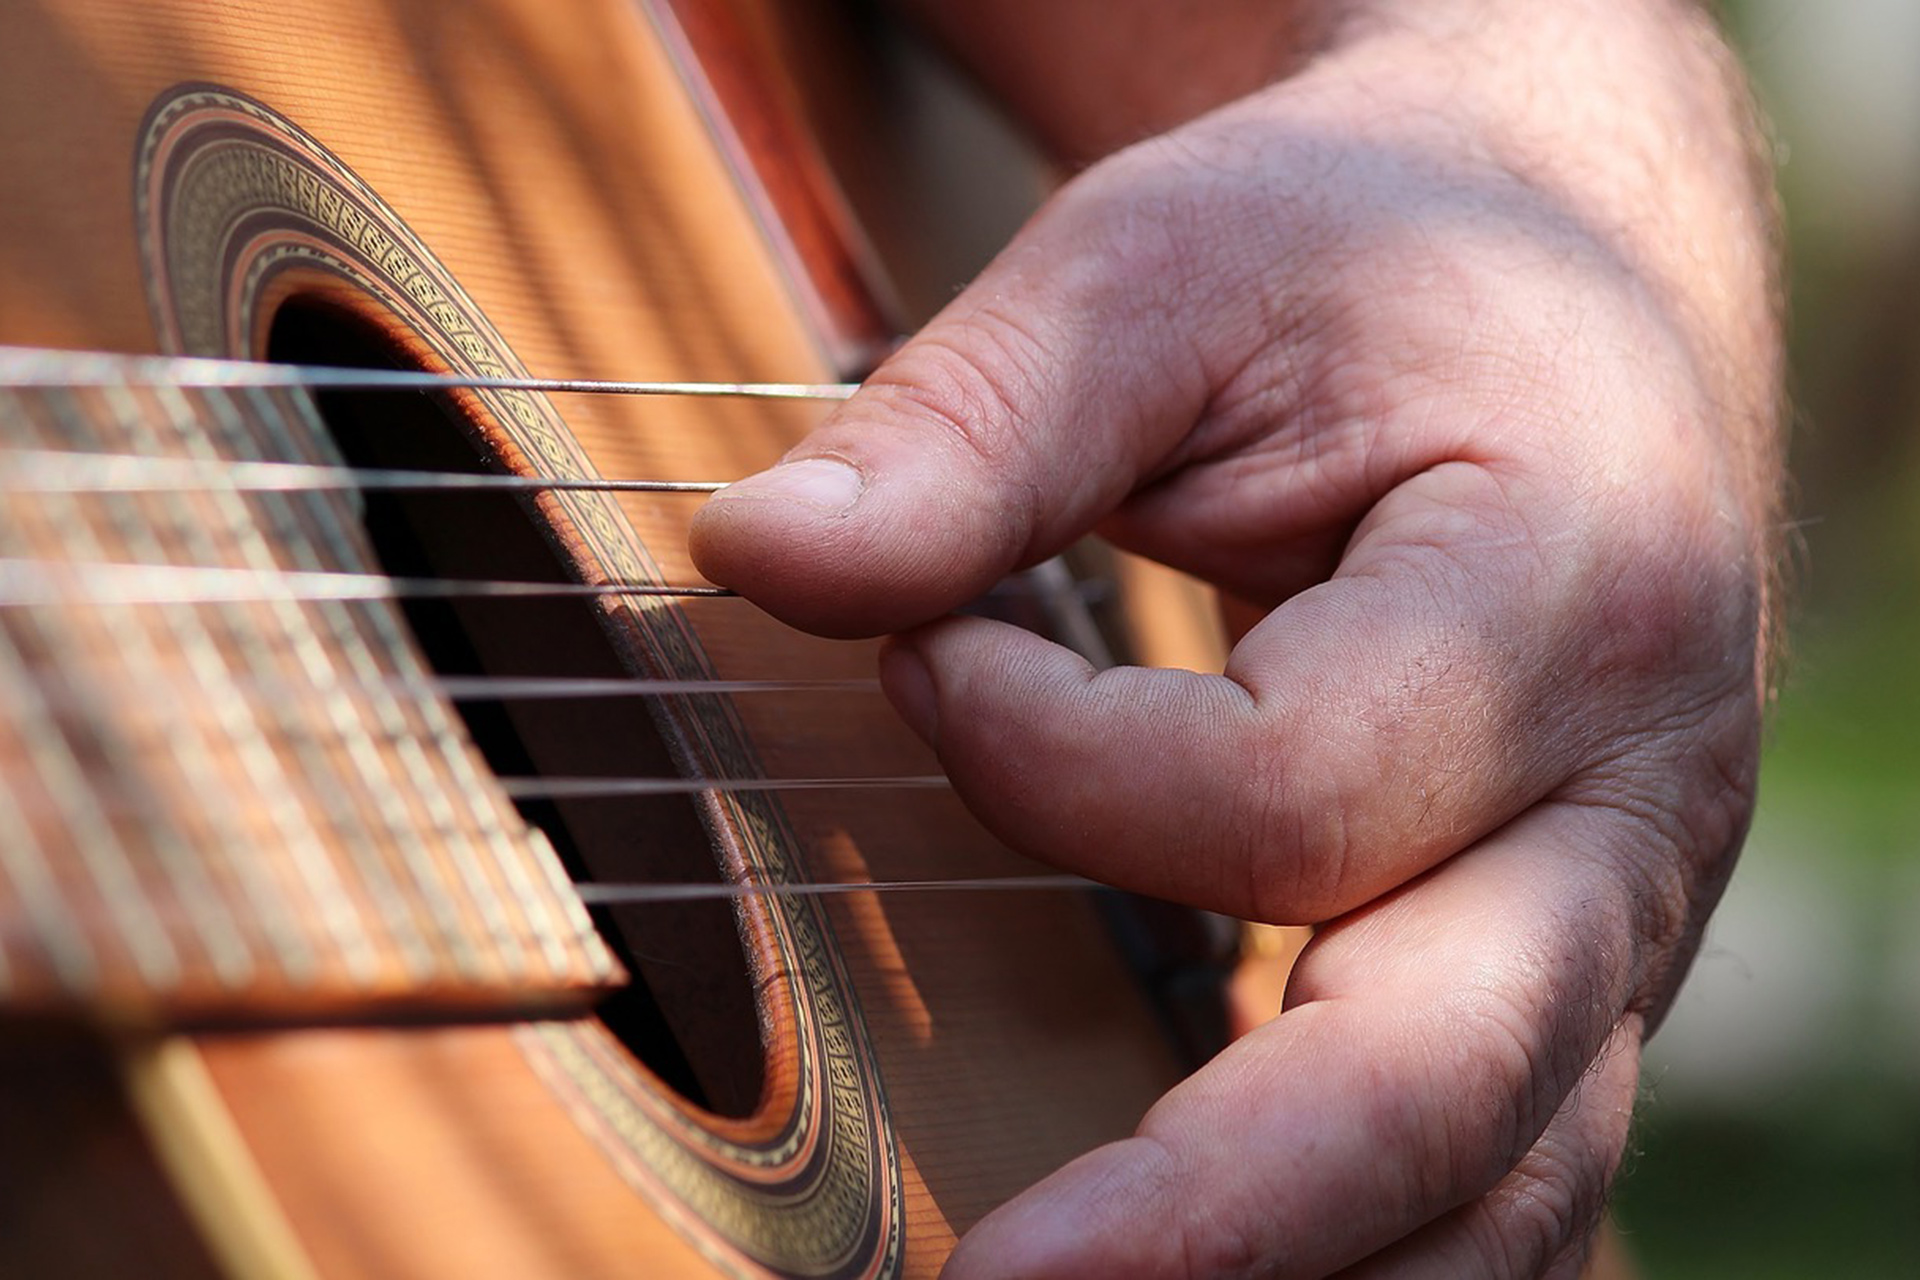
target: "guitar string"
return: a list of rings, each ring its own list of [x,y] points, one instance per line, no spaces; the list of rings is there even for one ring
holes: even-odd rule
[[[588,583],[388,576],[377,573],[77,559],[50,560],[0,557],[0,608],[82,603],[101,606],[283,602],[307,603],[403,600],[652,598],[738,600],[739,594],[728,588],[702,584]],[[1054,593],[1041,572],[1044,563],[988,587],[980,599],[1048,597]],[[1107,580],[1093,579],[1072,582],[1067,589],[1087,603],[1097,602],[1113,588]]]
[[[951,789],[951,780],[942,774],[921,775],[863,775],[807,777],[566,777],[494,775],[508,798],[517,801],[551,801],[642,798],[770,792],[869,791],[926,791]],[[102,805],[120,811],[137,811],[141,806],[115,805],[113,797],[105,792],[96,797]]]
[[[563,800],[633,798],[716,793],[787,792],[835,790],[930,790],[950,788],[951,782],[943,775],[859,776],[836,777],[724,778],[677,777],[665,778],[567,778],[542,776],[527,777],[503,776],[499,778],[506,795],[513,800]]]
[[[711,494],[725,488],[727,482],[584,478],[373,468],[259,460],[202,459],[139,454],[41,449],[5,450],[7,471],[0,475],[0,492],[82,495],[193,492],[283,493],[320,491],[411,492],[571,492]]]
[[[536,391],[542,393],[836,401],[849,398],[858,388],[858,383],[772,383],[567,379],[434,373],[421,371],[271,363],[210,357],[139,355],[0,344],[0,387],[43,389],[155,387],[222,389],[282,389],[434,391],[462,389]]]
[[[0,492],[56,494],[218,492],[389,491],[715,493],[728,482],[495,475],[248,460],[194,459],[112,452],[20,449],[6,451],[7,467],[0,475]],[[0,345],[0,383],[46,388],[154,386],[222,388],[442,389],[499,387],[607,394],[738,396],[772,399],[845,399],[858,384],[623,382],[607,380],[494,378],[192,357],[145,356]],[[545,584],[480,580],[386,579],[391,589],[379,590],[369,575],[233,570],[218,566],[138,565],[96,562],[75,571],[117,586],[118,592],[84,591],[95,603],[144,604],[196,602],[183,584],[158,581],[172,574],[211,575],[204,602],[260,600],[454,599],[472,597],[655,596],[673,598],[726,598],[735,594],[722,587],[645,584]],[[51,602],[52,584],[28,592],[20,587],[37,562],[0,560],[0,606]],[[994,591],[1021,590],[1004,583]]]
[[[271,602],[311,603],[402,600],[667,598],[678,599],[738,599],[737,592],[716,586],[633,583],[583,583],[407,577],[345,571],[266,569],[205,565],[163,564],[93,560],[49,561],[0,557],[0,607],[31,607],[78,603],[103,605],[229,604]]]
[[[644,905],[657,903],[711,900],[734,900],[752,897],[827,897],[862,893],[997,892],[1046,890],[1051,891],[1099,890],[1107,887],[1096,881],[1072,874],[1033,874],[1013,876],[858,882],[741,882],[722,884],[694,882],[618,884],[593,882],[576,884],[582,899],[590,906]]]
[[[462,389],[657,396],[688,396],[830,401],[848,399],[858,384],[704,383],[488,377],[287,365],[186,357],[128,356],[0,345],[0,385],[53,389],[133,387],[435,391]],[[9,451],[0,491],[56,494],[171,493],[197,489],[250,492],[338,491],[601,492],[712,494],[727,482],[573,478],[431,472],[248,460],[222,461],[32,448]],[[121,595],[87,592],[94,603],[201,603],[252,600],[328,600],[554,596],[732,597],[726,588],[401,579],[365,574],[230,570],[218,566],[69,564],[63,568],[121,583]],[[600,905],[883,892],[1085,890],[1098,883],[1070,874],[883,882],[575,884],[584,902]],[[645,797],[724,792],[949,789],[944,775],[819,778],[613,778],[500,777],[505,794],[515,801]],[[846,692],[877,690],[878,681],[725,681],[597,680],[495,677],[443,677],[404,684],[455,700],[643,696],[832,690]],[[0,606],[69,601],[71,593],[54,591],[38,598],[18,588],[41,563],[0,560]],[[156,575],[186,574],[203,581],[210,572],[226,584],[223,590],[198,596],[154,589]]]
[[[438,675],[421,678],[398,675],[386,678],[344,680],[333,686],[349,692],[444,698],[452,702],[608,700],[655,697],[823,692],[839,696],[880,693],[881,684],[873,678],[685,679],[467,675]],[[314,691],[313,683],[240,674],[228,683],[238,692],[266,697],[294,697]],[[28,665],[21,672],[51,687],[62,676],[58,670]]]
[[[378,683],[390,692],[428,691],[456,702],[471,701],[554,700],[808,692],[828,692],[838,694],[864,694],[880,692],[879,680],[868,678],[694,679],[473,676],[440,676],[421,681],[400,677]]]

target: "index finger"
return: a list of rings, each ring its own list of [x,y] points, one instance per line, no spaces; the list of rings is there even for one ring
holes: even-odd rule
[[[983,1220],[963,1242],[946,1272],[949,1280],[994,1276],[1287,1277],[1324,1275],[1368,1257],[1498,1186],[1535,1143],[1606,1045],[1635,999],[1637,911],[1611,860],[1642,835],[1616,814],[1556,804],[1535,810],[1429,877],[1322,935],[1303,957],[1289,1011],[1235,1043],[1153,1109],[1132,1138],[1088,1154]],[[1596,1150],[1575,1177],[1603,1183],[1618,1149]],[[1624,1141],[1624,1123],[1612,1123],[1607,1142]]]
[[[1353,908],[1439,862],[1540,799],[1620,738],[1629,719],[1652,716],[1653,690],[1676,678],[1671,621],[1596,633],[1597,620],[1622,607],[1614,596],[1621,565],[1580,554],[1558,563],[1540,549],[1581,540],[1522,537],[1496,480],[1471,467],[1444,467],[1421,476],[1391,496],[1336,578],[1288,599],[1240,641],[1224,676],[1124,668],[1097,673],[1076,657],[1033,636],[975,619],[951,619],[901,638],[882,665],[890,694],[934,746],[961,796],[1004,841],[1045,860],[1138,891],[1278,923],[1323,920]],[[1706,663],[1716,695],[1743,690],[1749,668]],[[1646,609],[1650,619],[1700,616],[1664,603]],[[1714,628],[1675,643],[1718,646]],[[1641,553],[1616,542],[1608,553],[1634,565]]]

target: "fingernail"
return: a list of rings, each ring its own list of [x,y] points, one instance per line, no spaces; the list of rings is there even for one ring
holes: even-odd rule
[[[934,743],[938,727],[938,707],[936,690],[925,662],[901,641],[895,640],[887,644],[880,656],[880,676],[884,690],[900,716],[914,732],[930,745]]]
[[[863,492],[865,480],[862,474],[849,464],[833,458],[811,458],[785,463],[737,482],[718,493],[717,498],[750,498],[797,501],[837,515],[844,514],[854,506]]]

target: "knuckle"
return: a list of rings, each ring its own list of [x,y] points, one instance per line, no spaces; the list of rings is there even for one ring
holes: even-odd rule
[[[1612,1180],[1619,1164],[1626,1133],[1624,1118],[1580,1114],[1595,1106],[1576,1091],[1559,1119],[1523,1157],[1508,1177],[1479,1204],[1474,1223],[1484,1256],[1501,1259],[1508,1275],[1574,1274],[1589,1251],[1605,1209]],[[1595,1087],[1595,1094],[1609,1094],[1607,1089]]]
[[[1607,856],[1610,871],[1617,881],[1628,923],[1626,929],[1641,992],[1648,986],[1647,969],[1684,944],[1704,908],[1695,902],[1700,887],[1678,829],[1680,824],[1662,803],[1619,787],[1606,797],[1588,797],[1582,802],[1618,813],[1629,834],[1616,839]]]
[[[1253,748],[1240,762],[1246,778],[1227,817],[1249,851],[1247,900],[1272,923],[1316,923],[1353,910],[1456,851],[1477,833],[1486,807],[1507,802],[1485,799],[1488,756],[1496,748],[1484,723],[1464,723],[1456,708],[1477,679],[1475,660],[1436,652],[1410,661],[1405,669],[1356,679],[1343,667],[1336,687],[1311,686],[1265,701]]]
[[[1536,1276],[1570,1253],[1581,1253],[1598,1220],[1605,1191],[1587,1171],[1554,1155],[1531,1156],[1488,1200],[1474,1221],[1480,1255],[1495,1260],[1499,1274],[1516,1277]]]
[[[922,335],[873,375],[863,392],[905,423],[913,424],[921,438],[916,441],[951,464],[948,475],[967,477],[968,488],[990,495],[994,518],[982,525],[1007,543],[1008,559],[1023,557],[1043,517],[1043,468],[1037,465],[1028,424],[1044,405],[1043,359],[1034,336],[1012,319],[981,317],[957,333],[946,327]]]
[[[1644,1028],[1631,1016],[1617,1024],[1608,1040],[1558,1108],[1552,1121],[1494,1188],[1468,1211],[1467,1230],[1480,1256],[1495,1261],[1500,1274],[1516,1276],[1574,1275],[1590,1249],[1626,1144],[1638,1071],[1637,1044]]]
[[[1608,1039],[1619,1022],[1626,999],[1625,986],[1603,954],[1612,948],[1604,937],[1595,942],[1581,933],[1579,921],[1564,920],[1543,925],[1535,936],[1515,944],[1516,959],[1504,960],[1496,970],[1460,985],[1445,997],[1428,1028],[1430,1061],[1444,1065],[1432,1084],[1434,1094],[1459,1098],[1465,1105],[1443,1108],[1444,1148],[1456,1155],[1446,1174],[1454,1187],[1492,1188],[1519,1160],[1522,1171],[1537,1161],[1544,1172],[1555,1172],[1554,1160],[1571,1151],[1555,1137],[1567,1112],[1600,1105],[1581,1096],[1599,1066],[1609,1061]]]
[[[1593,857],[1604,864],[1616,887],[1636,992],[1632,1003],[1642,1012],[1665,1005],[1732,870],[1754,809],[1758,763],[1758,709],[1751,699],[1694,713],[1637,736],[1614,758],[1590,768],[1562,789],[1565,799],[1599,813],[1610,827]]]
[[[1373,772],[1361,748],[1329,730],[1311,731],[1294,717],[1270,718],[1259,736],[1257,748],[1245,762],[1248,783],[1235,792],[1239,802],[1228,813],[1229,828],[1247,843],[1245,900],[1260,920],[1269,923],[1314,923],[1333,918],[1372,896],[1358,869],[1355,821],[1369,792],[1365,777]]]
[[[1548,1025],[1561,1001],[1545,980],[1535,989],[1516,994],[1485,981],[1459,990],[1447,1003],[1444,1017],[1435,1024],[1437,1060],[1472,1064],[1454,1084],[1454,1091],[1468,1101],[1468,1106],[1447,1110],[1443,1121],[1451,1130],[1446,1143],[1456,1157],[1447,1175],[1455,1184],[1490,1185],[1532,1141],[1544,1124],[1558,1093],[1551,1047],[1554,1038]]]
[[[1272,1247],[1258,1223],[1246,1221],[1230,1212],[1209,1213],[1194,1204],[1193,1211],[1168,1213],[1166,1219],[1169,1234],[1162,1242],[1161,1262],[1167,1272],[1190,1280],[1232,1280],[1264,1273],[1272,1262]],[[1180,1144],[1153,1135],[1143,1129],[1133,1141],[1145,1144],[1139,1166],[1152,1204],[1171,1205],[1190,1200],[1201,1177],[1196,1158]]]

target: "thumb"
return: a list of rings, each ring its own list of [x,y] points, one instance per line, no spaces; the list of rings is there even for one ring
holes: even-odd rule
[[[1193,353],[1198,338],[1172,296],[1173,237],[1164,225],[1139,215],[1121,184],[1094,170],[1063,191],[989,268],[779,465],[723,489],[696,515],[690,537],[695,564],[710,579],[739,591],[788,623],[823,634],[848,636],[900,630],[940,615],[976,597],[1005,573],[1055,553],[1116,507],[1185,437],[1207,402],[1209,381]]]

